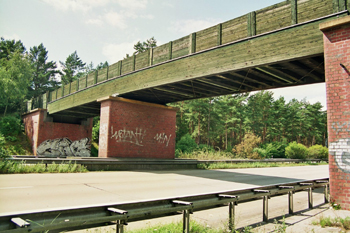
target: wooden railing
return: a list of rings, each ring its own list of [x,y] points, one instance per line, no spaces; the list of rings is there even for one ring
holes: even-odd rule
[[[48,103],[54,101],[78,91],[84,90],[99,83],[122,76],[173,60],[219,46],[250,37],[293,25],[305,22],[338,12],[346,10],[350,8],[350,1],[342,0],[287,0],[280,3],[255,11],[249,13],[245,15],[205,29],[146,51],[119,61],[107,67],[89,74],[59,88],[53,91],[45,93],[40,97],[28,101],[23,112],[28,112],[36,108],[46,108]]]

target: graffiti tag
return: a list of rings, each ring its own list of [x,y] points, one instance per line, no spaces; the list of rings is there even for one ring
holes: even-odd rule
[[[338,135],[341,132],[350,132],[350,122],[346,122],[342,123],[338,122],[333,122],[331,128],[332,126],[332,128]]]
[[[336,142],[334,142],[330,143],[329,148],[329,154],[333,156],[337,164],[337,165],[343,172],[350,173],[350,138],[346,138],[348,139],[340,139]]]
[[[99,148],[102,149],[106,149],[107,147],[107,125],[106,123],[102,123],[100,126],[99,144]]]
[[[132,130],[122,129],[115,131],[113,131],[113,126],[111,126],[111,139],[114,138],[115,138],[116,142],[126,142],[134,144],[139,146],[143,146],[143,138],[144,138],[146,134],[146,130],[144,130],[141,128],[136,128],[136,130],[134,131]]]
[[[90,157],[91,153],[90,149],[91,147],[90,140],[89,138],[85,138],[78,140],[72,142],[69,138],[59,138],[55,139],[48,139],[41,143],[37,149],[37,155],[41,156],[50,157],[71,157],[73,156],[78,157]]]
[[[170,140],[170,139],[172,135],[171,134],[168,136],[164,133],[157,133],[155,137],[154,138],[158,143],[162,143],[164,144],[165,142],[167,148],[168,145]]]

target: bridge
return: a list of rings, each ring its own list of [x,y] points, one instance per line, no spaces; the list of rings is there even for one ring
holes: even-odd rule
[[[84,156],[88,152],[86,146],[92,130],[92,117],[100,115],[99,157],[132,157],[174,159],[176,110],[164,104],[185,100],[307,84],[326,82],[327,88],[328,128],[330,146],[331,190],[341,189],[332,179],[339,179],[340,184],[346,178],[342,177],[332,178],[333,172],[350,173],[350,145],[349,96],[350,84],[349,79],[350,71],[350,21],[349,17],[350,1],[342,0],[287,0],[197,32],[117,62],[104,69],[97,71],[28,102],[25,109],[24,120],[27,134],[32,142],[34,153],[54,157],[64,154],[71,156]],[[346,208],[350,208],[348,200]]]

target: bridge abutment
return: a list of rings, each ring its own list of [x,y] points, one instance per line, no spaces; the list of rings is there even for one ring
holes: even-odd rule
[[[329,164],[330,186],[331,201],[341,205],[342,209],[350,210],[350,16],[348,16],[321,24],[320,27],[324,34],[324,45],[325,69],[327,96],[328,133],[329,149]]]
[[[24,115],[23,118],[26,134],[31,143],[33,152],[36,156],[40,155],[48,157],[56,157],[77,156],[81,157],[90,156],[90,144],[92,132],[92,118],[86,120],[78,124],[73,124],[53,122],[53,119],[47,115],[47,109],[35,109]]]
[[[99,157],[106,158],[114,157],[123,158],[145,158],[168,159],[174,159],[175,155],[175,150],[176,108],[169,107],[157,104],[148,103],[116,97],[108,97],[97,100],[101,103],[100,124],[99,147]]]

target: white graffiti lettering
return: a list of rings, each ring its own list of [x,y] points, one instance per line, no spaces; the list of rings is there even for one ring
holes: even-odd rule
[[[40,144],[36,151],[38,156],[53,157],[73,157],[71,156],[80,157],[90,157],[91,155],[90,149],[91,147],[90,140],[89,138],[85,138],[78,140],[72,142],[69,138],[59,138],[51,140],[51,139],[46,140]]]
[[[332,157],[333,155],[335,160],[337,164],[337,165],[343,172],[350,173],[350,138],[346,138],[348,139],[340,139],[336,142],[333,142],[329,144],[329,153]]]
[[[139,146],[143,146],[143,138],[144,138],[146,134],[146,130],[144,130],[141,128],[136,128],[136,130],[135,131],[131,130],[122,129],[115,131],[113,130],[113,126],[111,126],[111,139],[114,138],[115,138],[116,142],[126,142],[134,144]]]
[[[337,122],[333,122],[331,128],[332,128],[334,132],[335,130],[336,134],[339,134],[341,132],[350,132],[350,122],[342,122],[344,123]]]
[[[159,143],[164,143],[162,144],[166,143],[166,147],[168,146],[170,139],[172,135],[171,134],[168,136],[164,133],[157,133],[155,137],[153,138]]]
[[[106,149],[107,147],[107,137],[108,125],[106,123],[102,123],[100,126],[99,145],[99,149]]]

